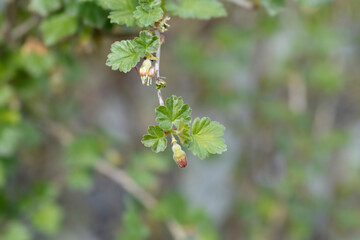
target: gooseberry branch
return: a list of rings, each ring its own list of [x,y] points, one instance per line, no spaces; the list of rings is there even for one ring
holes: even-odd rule
[[[156,56],[157,60],[155,60],[155,65],[156,81],[160,80],[160,73],[159,68],[160,70],[160,60],[161,46],[157,49]],[[157,92],[157,94],[160,106],[164,106],[164,101],[162,97],[161,90],[162,89],[158,89]],[[159,30],[155,30],[155,33],[158,38],[161,39],[161,35]]]

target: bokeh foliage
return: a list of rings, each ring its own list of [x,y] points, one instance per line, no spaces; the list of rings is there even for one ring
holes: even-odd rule
[[[162,68],[168,67],[171,78],[168,82],[182,89],[191,89],[186,94],[201,108],[210,109],[214,117],[226,118],[227,134],[233,138],[227,150],[239,149],[230,173],[233,185],[225,186],[233,189],[232,201],[221,222],[211,219],[204,209],[190,205],[179,189],[179,170],[175,170],[169,152],[154,154],[136,142],[113,136],[89,116],[86,110],[96,108],[88,98],[83,102],[78,92],[88,91],[88,79],[82,79],[91,67],[85,58],[96,58],[96,53],[108,39],[139,35],[139,28],[134,24],[148,25],[140,13],[135,16],[122,13],[124,5],[131,12],[138,8],[138,1],[116,1],[120,6],[106,4],[112,1],[25,0],[0,2],[0,22],[2,31],[0,37],[0,240],[60,239],[70,221],[69,195],[84,194],[89,201],[97,201],[92,192],[105,190],[94,168],[98,161],[104,159],[125,170],[142,188],[156,196],[158,203],[152,210],[148,210],[130,196],[112,200],[116,202],[124,202],[124,209],[111,219],[115,226],[109,236],[100,231],[94,234],[100,239],[151,239],[170,239],[164,223],[175,218],[194,239],[345,239],[354,240],[360,237],[358,200],[359,176],[359,152],[353,156],[346,150],[358,142],[351,129],[355,128],[358,117],[359,35],[359,1],[302,0],[294,1],[265,0],[257,1],[258,10],[245,10],[229,2],[198,0],[163,1],[161,7],[173,17],[174,25],[169,32],[163,52],[171,61],[162,61]],[[129,111],[143,111],[134,107],[149,107],[147,102],[136,105],[128,100]],[[122,75],[121,83],[140,84],[140,80],[127,79]],[[184,18],[208,19],[212,17],[224,17],[219,19],[202,21],[179,19]],[[36,23],[24,33],[20,27],[32,22]],[[100,228],[104,223],[91,216]],[[208,161],[231,161],[225,157],[221,160],[213,159]],[[95,231],[84,223],[90,233]]]

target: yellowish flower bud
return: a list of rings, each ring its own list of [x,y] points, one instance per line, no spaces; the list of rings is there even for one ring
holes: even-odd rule
[[[142,84],[146,84],[145,83],[149,86],[152,82],[152,77],[153,79],[155,75],[155,71],[153,66],[152,65],[151,60],[147,59],[146,58],[143,62],[141,68],[140,66],[139,74],[141,78]]]
[[[187,166],[187,162],[186,153],[182,150],[180,145],[175,142],[174,141],[172,149],[174,154],[173,153],[173,158],[179,167],[183,168]]]

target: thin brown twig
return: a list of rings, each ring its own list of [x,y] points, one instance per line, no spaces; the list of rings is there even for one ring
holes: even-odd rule
[[[142,188],[123,170],[116,168],[102,159],[95,167],[96,171],[103,175],[107,177],[120,186],[125,190],[143,205],[144,205],[146,209],[151,209],[155,207],[158,203],[156,199]],[[73,134],[61,125],[53,122],[48,122],[48,128],[53,135],[64,145],[73,140],[74,138]],[[182,240],[186,238],[187,234],[184,228],[174,219],[166,220],[165,224],[168,229],[174,240]]]
[[[105,161],[100,161],[95,167],[98,172],[106,176],[110,179],[114,181],[116,183],[120,185],[129,193],[140,202],[148,209],[154,208],[157,203],[156,199],[139,186],[124,170],[119,169],[115,168]]]
[[[151,209],[158,204],[157,200],[143,189],[123,170],[115,168],[105,161],[100,161],[96,166],[96,170],[100,173],[112,180],[121,186],[136,199],[144,205],[147,209]],[[181,225],[180,225],[176,220],[172,219],[165,222],[166,225],[174,240],[179,240],[184,239],[187,235],[185,231]]]
[[[19,39],[25,35],[34,27],[39,23],[40,19],[40,18],[36,16],[33,16],[31,17],[21,24],[13,29],[10,34],[10,38],[11,40],[15,40]]]

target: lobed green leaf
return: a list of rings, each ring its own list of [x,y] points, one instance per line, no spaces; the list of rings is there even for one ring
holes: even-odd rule
[[[157,36],[153,36],[149,31],[142,31],[141,33],[140,31],[140,36],[135,38],[134,41],[136,50],[141,56],[145,56],[147,52],[148,53],[153,53],[157,51],[160,46],[161,45],[160,40]]]
[[[191,149],[194,155],[197,155],[201,159],[203,159],[211,154],[219,154],[227,150],[227,147],[223,138],[222,137],[224,133],[225,127],[216,121],[211,121],[209,118],[205,117],[201,119],[197,118],[195,119],[192,126],[192,141],[190,142],[189,149]]]
[[[143,136],[143,138],[141,142],[147,147],[151,147],[153,151],[157,153],[165,150],[167,146],[167,139],[165,138],[165,134],[162,129],[158,126],[151,126],[148,128],[148,132],[149,134]]]
[[[166,102],[165,106],[159,106],[156,110],[156,121],[162,129],[166,130],[170,130],[173,126],[179,127],[180,120],[183,119],[184,123],[189,124],[191,121],[191,111],[190,107],[186,104],[184,106],[183,101],[183,100],[180,96],[179,98],[173,95],[174,96],[172,96],[166,100]]]
[[[111,10],[109,17],[111,23],[114,23],[122,25],[124,24],[128,26],[134,26],[135,22],[135,17],[134,19],[133,12],[136,10],[137,2],[136,0],[98,0],[100,5],[106,9]]]
[[[139,3],[142,8],[146,11],[149,11],[155,8],[157,8],[161,6],[161,0],[139,0]]]
[[[134,16],[137,21],[137,24],[140,26],[144,27],[152,25],[157,21],[161,19],[163,15],[163,11],[160,7],[154,8],[149,9],[151,10],[145,10],[143,7],[139,6],[138,6],[134,12]]]
[[[118,70],[126,73],[127,72],[131,70],[139,61],[141,56],[137,50],[136,51],[136,46],[133,41],[129,40],[124,40],[122,41],[113,43],[111,47],[111,52],[108,56],[107,60],[106,65],[111,67],[113,71],[114,70]]]

